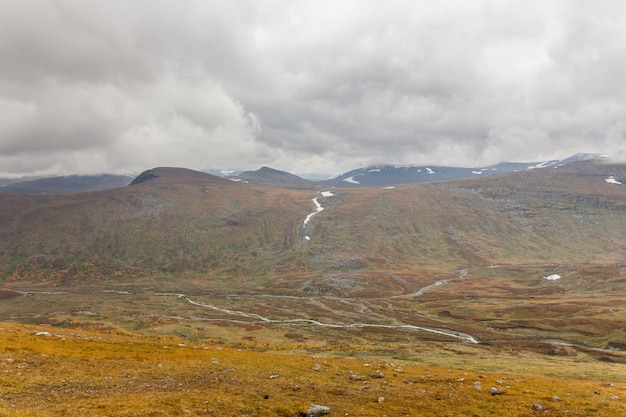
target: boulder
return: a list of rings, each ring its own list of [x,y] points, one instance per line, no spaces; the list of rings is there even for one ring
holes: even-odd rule
[[[320,417],[326,415],[330,413],[330,407],[322,405],[311,404],[307,412],[306,417]]]

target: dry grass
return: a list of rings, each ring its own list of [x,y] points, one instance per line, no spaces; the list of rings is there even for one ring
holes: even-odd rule
[[[489,372],[474,366],[470,360],[463,369],[419,364],[414,361],[397,361],[348,350],[316,353],[297,351],[266,352],[185,341],[174,337],[141,336],[117,332],[105,333],[1,323],[0,352],[0,416],[197,416],[208,415],[231,416],[300,416],[312,402],[331,406],[331,415],[370,416],[392,415],[429,416],[527,416],[543,414],[532,409],[534,404],[540,404],[553,416],[623,416],[626,412],[626,404],[623,400],[626,381],[595,379],[553,378],[524,372],[523,357],[513,358],[504,354],[494,354],[495,363],[506,358],[514,371]],[[424,352],[425,357],[434,354],[457,357],[476,354],[460,345],[450,352],[449,347],[432,345],[434,352]],[[582,375],[599,364],[578,363]],[[503,394],[490,395],[490,387],[497,387]],[[35,335],[43,331],[50,332],[50,336]],[[338,357],[342,353],[359,357]]]

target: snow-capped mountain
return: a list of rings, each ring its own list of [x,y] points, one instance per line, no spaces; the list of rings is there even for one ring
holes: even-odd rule
[[[425,165],[420,166],[416,165],[405,166],[387,165],[379,165],[356,169],[340,175],[333,179],[320,182],[325,185],[342,188],[349,187],[380,186],[396,185],[417,182],[427,182],[449,180],[482,176],[551,167],[555,168],[572,162],[599,158],[598,154],[576,154],[565,159],[536,162],[506,162],[479,168],[471,168]]]

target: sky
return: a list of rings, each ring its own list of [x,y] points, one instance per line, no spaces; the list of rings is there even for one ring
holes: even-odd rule
[[[0,176],[118,173],[133,174],[158,166],[176,166],[197,169],[256,169],[267,166],[301,175],[317,174],[336,175],[352,169],[381,163],[478,167],[504,161],[537,161],[563,158],[582,151],[626,157],[626,3],[621,0],[384,0],[1,0],[0,5]]]

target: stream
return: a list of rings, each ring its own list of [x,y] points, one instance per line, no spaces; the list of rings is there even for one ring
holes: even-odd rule
[[[339,298],[337,300],[359,308],[356,313],[348,310],[336,310],[323,304],[323,300],[327,298],[272,295],[268,294],[242,295],[233,294],[230,296],[255,298],[259,297],[268,298],[283,298],[300,300],[307,302],[320,303],[319,308],[326,308],[336,315],[353,316],[356,320],[352,322],[323,322],[318,320],[305,318],[285,318],[275,319],[266,317],[259,314],[223,308],[216,305],[199,302],[184,294],[172,292],[164,293],[159,292],[141,293],[134,293],[126,291],[104,289],[95,293],[108,294],[125,297],[134,297],[144,295],[174,297],[199,308],[212,310],[233,317],[232,319],[221,317],[211,318],[207,317],[168,315],[162,316],[180,320],[226,322],[242,324],[279,324],[295,326],[315,326],[338,329],[365,328],[374,328],[417,331],[438,334],[474,344],[480,343],[476,338],[468,334],[446,329],[433,328],[402,323],[394,324],[385,324],[358,321],[358,314],[368,315],[369,307],[361,301]],[[71,292],[20,291],[23,297],[65,295]],[[443,280],[423,288],[412,294],[404,295],[413,297],[422,294],[429,289],[436,286],[445,284],[451,280]],[[391,318],[379,313],[374,313],[381,320],[391,320]],[[98,315],[99,313],[80,310],[91,315]],[[144,317],[132,315],[127,317]],[[146,313],[145,318],[151,315]]]
[[[239,316],[259,320],[260,323],[275,324],[306,325],[310,325],[331,328],[374,328],[397,329],[404,329],[428,332],[442,335],[466,341],[475,344],[480,343],[477,339],[470,335],[458,332],[452,332],[420,326],[411,325],[407,324],[391,325],[367,323],[325,323],[311,319],[270,319],[254,313],[247,313],[240,311],[224,309],[213,305],[200,303],[195,301],[184,295],[178,294],[178,298],[183,298],[193,305],[218,311],[231,315]],[[242,321],[235,321],[240,323]]]

